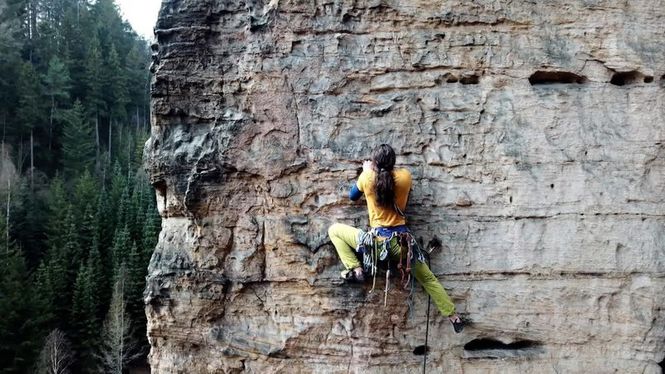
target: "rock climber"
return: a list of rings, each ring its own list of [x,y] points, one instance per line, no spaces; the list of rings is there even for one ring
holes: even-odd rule
[[[403,212],[406,208],[408,198],[412,183],[411,173],[406,168],[395,168],[396,155],[391,146],[387,144],[381,144],[372,151],[371,159],[364,162],[362,171],[357,181],[351,188],[349,195],[351,200],[356,201],[364,194],[366,199],[371,230],[368,232],[345,224],[335,223],[328,230],[329,236],[345,268],[341,277],[350,282],[364,282],[369,268],[371,268],[371,258],[384,258],[398,263],[402,272],[410,270],[432,299],[440,312],[450,320],[456,333],[461,332],[463,328],[463,322],[455,311],[455,306],[443,287],[429,268],[422,254],[416,253],[411,254],[412,246],[407,243],[415,243],[406,225],[406,219]],[[363,252],[370,260],[369,267],[365,260],[365,270],[354,252]],[[420,252],[416,243],[414,252]]]

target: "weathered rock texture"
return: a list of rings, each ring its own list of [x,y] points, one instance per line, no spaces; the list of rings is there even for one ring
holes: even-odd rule
[[[153,134],[146,148],[146,163],[158,195],[164,228],[152,259],[146,295],[152,366],[156,373],[248,372],[253,373],[403,373],[421,370],[422,357],[413,353],[424,341],[427,298],[418,286],[411,319],[408,315],[404,292],[393,288],[384,307],[381,293],[337,283],[340,266],[325,230],[334,221],[363,226],[367,223],[364,205],[351,203],[345,195],[370,147],[386,141],[399,152],[398,162],[413,171],[415,183],[408,214],[412,228],[425,242],[436,236],[445,244],[431,265],[473,325],[457,336],[445,319],[431,311],[429,372],[463,373],[657,373],[665,351],[665,4],[662,0],[485,1],[361,0],[281,0],[263,1],[164,0],[158,22],[153,91]]]

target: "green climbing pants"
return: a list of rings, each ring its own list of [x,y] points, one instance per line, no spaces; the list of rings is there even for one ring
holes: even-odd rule
[[[329,227],[328,233],[345,268],[350,270],[362,266],[355,254],[355,248],[357,247],[358,235],[361,230],[348,225],[336,223]],[[443,287],[436,277],[425,263],[416,261],[412,268],[412,272],[416,279],[431,297],[441,314],[445,316],[452,316],[455,312],[455,306]],[[390,248],[390,255],[392,260],[399,262],[401,247],[397,244]]]

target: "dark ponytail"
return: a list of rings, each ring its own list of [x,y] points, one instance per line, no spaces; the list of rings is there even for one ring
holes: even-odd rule
[[[378,204],[383,207],[390,208],[394,207],[395,193],[395,183],[392,174],[394,167],[396,158],[395,153],[391,146],[387,144],[381,144],[374,149],[372,153],[372,160],[376,168],[377,175],[374,186]]]

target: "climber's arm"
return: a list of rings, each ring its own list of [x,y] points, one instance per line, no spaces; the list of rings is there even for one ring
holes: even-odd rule
[[[367,184],[369,179],[369,173],[372,169],[373,165],[371,161],[365,161],[363,164],[363,170],[359,176],[357,182],[353,184],[349,193],[349,198],[353,201],[357,201],[363,194],[364,188]]]
[[[363,194],[363,192],[361,191],[356,183],[354,183],[351,188],[349,194],[349,198],[353,201],[357,201]]]

